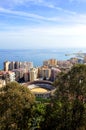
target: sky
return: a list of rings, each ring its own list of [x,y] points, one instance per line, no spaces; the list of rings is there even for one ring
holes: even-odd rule
[[[0,0],[0,49],[32,49],[51,48],[86,48],[86,0]]]

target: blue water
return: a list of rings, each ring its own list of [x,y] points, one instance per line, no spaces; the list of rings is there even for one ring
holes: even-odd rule
[[[27,50],[0,50],[0,69],[3,69],[3,62],[7,60],[10,61],[29,61],[33,62],[34,66],[41,66],[43,63],[43,61],[51,58],[54,58],[58,60],[65,60],[70,58],[70,57],[74,57],[72,55],[69,57],[70,56],[65,56],[65,54],[69,54],[79,52],[79,51],[86,52],[86,49],[80,49],[76,48],[78,49],[71,48],[73,49],[68,48],[66,49],[40,49],[36,50],[38,49],[34,50],[29,49]]]

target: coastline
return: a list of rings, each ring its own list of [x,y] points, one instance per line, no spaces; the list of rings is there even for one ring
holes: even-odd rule
[[[65,48],[67,49],[63,48],[58,48],[56,49],[23,49],[25,50],[21,49],[22,50],[18,49],[17,50],[13,49],[15,50],[7,49],[0,49],[0,70],[3,70],[3,62],[6,61],[26,61],[33,62],[34,67],[40,66],[42,65],[44,60],[47,60],[52,58],[53,59],[62,60],[66,60],[72,58],[70,57],[74,57],[71,55],[67,56],[64,54],[78,53],[76,52],[82,51],[83,53],[86,52],[85,50],[86,50],[85,48]]]

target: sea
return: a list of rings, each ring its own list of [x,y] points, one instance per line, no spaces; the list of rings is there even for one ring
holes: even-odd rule
[[[86,48],[62,48],[58,49],[60,48],[56,48],[54,49],[26,49],[22,50],[24,49],[20,50],[16,49],[17,50],[4,49],[0,49],[0,70],[3,70],[4,67],[3,66],[4,61],[24,61],[33,62],[34,67],[42,66],[43,65],[43,61],[46,60],[53,58],[59,60],[66,60],[72,58],[70,57],[76,57],[76,55],[74,56],[73,53],[80,53],[78,52],[82,53],[80,52],[86,53]]]

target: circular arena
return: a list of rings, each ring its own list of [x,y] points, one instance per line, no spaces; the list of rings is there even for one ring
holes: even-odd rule
[[[46,98],[50,98],[50,95],[51,97],[55,89],[55,86],[54,88],[52,82],[43,80],[41,81],[42,80],[39,80],[35,81],[26,83],[27,86],[36,97]]]

